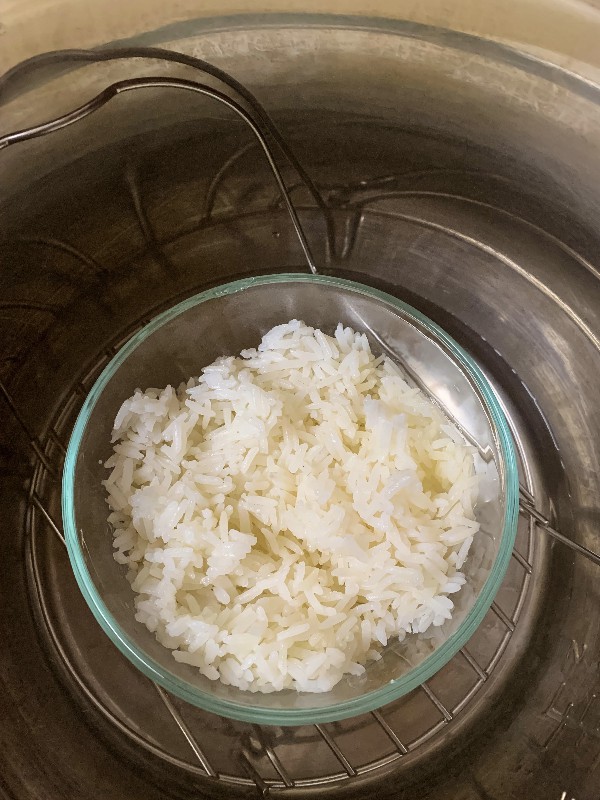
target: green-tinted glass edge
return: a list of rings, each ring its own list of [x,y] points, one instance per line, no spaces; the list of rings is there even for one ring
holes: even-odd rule
[[[78,585],[95,618],[112,641],[126,657],[148,677],[182,699],[208,711],[243,721],[265,724],[290,725],[335,721],[371,711],[401,697],[427,680],[447,663],[471,637],[485,616],[504,577],[515,541],[518,512],[519,485],[516,458],[510,430],[503,411],[490,385],[478,366],[458,344],[431,320],[409,305],[391,295],[371,287],[341,278],[301,273],[285,273],[250,278],[228,283],[192,296],[157,316],[123,346],[102,372],[89,393],[76,420],[66,454],[62,486],[62,514],[68,553]],[[486,405],[496,430],[501,459],[504,465],[505,496],[506,500],[503,531],[498,556],[473,608],[458,629],[443,645],[409,673],[379,689],[327,708],[289,709],[271,709],[259,706],[242,705],[218,698],[196,689],[181,681],[139,650],[120,628],[104,604],[90,576],[79,544],[74,513],[74,490],[75,468],[81,439],[93,408],[113,373],[145,339],[164,324],[194,306],[212,299],[262,285],[294,282],[319,283],[374,297],[412,317],[431,332],[453,356],[476,385]]]

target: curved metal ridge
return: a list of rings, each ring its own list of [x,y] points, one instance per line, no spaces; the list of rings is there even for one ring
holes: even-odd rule
[[[556,304],[571,320],[580,330],[596,350],[600,353],[600,340],[582,318],[552,290],[548,288],[545,284],[522,267],[516,262],[498,250],[470,236],[445,225],[425,219],[416,215],[402,212],[391,212],[379,211],[379,214],[392,216],[428,228],[442,232],[453,238],[466,243],[497,259],[525,279]]]
[[[90,256],[82,252],[67,242],[58,239],[45,237],[22,237],[14,240],[17,245],[33,246],[42,248],[46,247],[50,249],[65,253],[82,264],[91,271],[94,278],[104,277],[109,274],[107,269]],[[14,245],[10,240],[4,240],[0,242],[0,248]]]
[[[560,239],[538,225],[497,205],[459,194],[421,189],[403,189],[399,190],[391,190],[359,199],[349,206],[362,210],[371,204],[390,199],[410,197],[432,197],[458,201],[485,209],[489,209],[526,227],[542,236],[547,240],[554,244],[596,278],[600,280],[600,270],[593,265],[590,261]],[[394,180],[404,179],[418,175],[422,176],[434,174],[447,174],[449,171],[437,170],[423,171],[412,173],[404,173],[394,176]],[[369,192],[369,184],[359,186],[362,192]],[[465,175],[466,171],[460,170],[452,171],[459,175]],[[292,193],[293,187],[289,187],[289,192]]]

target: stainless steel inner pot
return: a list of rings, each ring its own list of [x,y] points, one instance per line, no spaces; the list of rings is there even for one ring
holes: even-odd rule
[[[261,728],[214,717],[170,697],[136,672],[99,630],[76,587],[61,538],[59,478],[65,443],[87,390],[122,342],[157,312],[202,289],[247,275],[302,269],[302,257],[266,163],[244,127],[213,103],[163,90],[119,98],[77,126],[0,152],[0,468],[3,480],[0,680],[3,684],[0,792],[11,798],[372,797],[483,800],[527,797],[533,800],[595,800],[600,793],[599,568],[548,536],[531,515],[523,514],[508,577],[485,621],[464,650],[426,685],[375,714],[318,727]],[[333,18],[271,17],[200,26],[170,45],[213,61],[250,87],[262,101],[334,210],[336,247],[327,253],[321,215],[302,188],[291,194],[322,271],[374,285],[411,303],[441,325],[478,360],[505,406],[519,451],[522,487],[542,516],[572,540],[599,550],[600,319],[599,314],[600,88],[543,60],[463,34],[413,24]],[[33,73],[0,95],[0,134],[68,110],[117,78],[162,74],[189,76],[184,68],[140,62]]]

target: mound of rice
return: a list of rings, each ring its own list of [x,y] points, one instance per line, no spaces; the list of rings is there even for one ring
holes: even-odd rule
[[[388,642],[440,625],[452,616],[452,595],[466,582],[461,569],[478,526],[472,509],[477,487],[472,450],[436,407],[386,358],[375,358],[365,335],[339,325],[333,338],[294,319],[267,332],[258,348],[220,359],[178,388],[139,390],[121,406],[113,428],[114,453],[105,464],[112,471],[106,482],[116,561],[128,566],[138,621],[147,626],[178,661],[196,666],[204,676],[251,691],[271,692],[289,688],[310,692],[329,691],[345,674],[360,675]]]

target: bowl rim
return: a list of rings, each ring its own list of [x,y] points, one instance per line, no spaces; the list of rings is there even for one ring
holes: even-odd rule
[[[472,357],[434,322],[417,310],[394,296],[364,284],[337,277],[289,272],[247,278],[219,285],[189,297],[156,316],[124,344],[100,374],[86,398],[76,420],[68,445],[63,472],[61,505],[67,550],[76,581],[94,617],[114,644],[142,673],[168,691],[188,702],[207,711],[238,720],[262,724],[297,725],[336,721],[372,711],[410,692],[437,673],[470,639],[488,611],[506,573],[516,537],[518,516],[519,482],[516,455],[508,421],[491,385]],[[218,697],[195,687],[165,669],[138,647],[122,629],[107,608],[90,575],[78,537],[74,503],[75,471],[81,441],[95,405],[114,373],[134,350],[154,332],[189,309],[212,299],[241,292],[255,287],[299,282],[317,284],[338,288],[379,300],[406,318],[412,318],[441,344],[477,388],[495,434],[505,495],[504,523],[498,552],[491,570],[473,607],[456,631],[436,650],[403,676],[360,696],[324,707],[279,709],[250,704],[246,705]],[[263,696],[247,692],[249,699]]]

